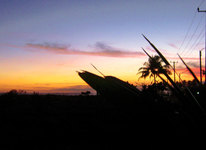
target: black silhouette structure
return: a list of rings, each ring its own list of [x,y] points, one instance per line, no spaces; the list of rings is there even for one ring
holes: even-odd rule
[[[98,94],[100,94],[104,96],[111,97],[135,97],[139,96],[140,92],[136,87],[115,77],[111,76],[106,76],[102,77],[87,71],[81,71],[83,72],[78,72],[78,75],[87,83],[94,89],[96,90]]]

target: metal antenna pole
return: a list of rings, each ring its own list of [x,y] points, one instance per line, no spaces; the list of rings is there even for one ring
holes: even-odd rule
[[[205,75],[205,83],[204,83],[206,86],[206,18],[205,20],[205,69],[203,74]],[[197,10],[198,12],[202,12],[206,13],[206,10],[200,10],[198,7]]]

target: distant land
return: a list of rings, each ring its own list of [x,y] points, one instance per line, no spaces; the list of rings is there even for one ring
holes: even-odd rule
[[[36,92],[37,93],[40,95],[59,95],[72,96],[77,96],[83,94],[81,92],[79,93],[40,93]],[[35,92],[31,92],[33,93],[30,92],[25,94],[27,95],[31,95],[35,93]],[[93,92],[93,91],[89,94],[92,95],[96,95],[96,92]],[[4,92],[0,93],[0,95],[2,95],[8,93],[9,91],[8,92]]]

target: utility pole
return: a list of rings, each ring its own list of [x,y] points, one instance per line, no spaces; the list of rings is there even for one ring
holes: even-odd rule
[[[199,59],[200,63],[200,82],[202,85],[202,64],[201,59],[202,53],[201,55],[201,50],[203,50],[202,48],[199,52],[199,57],[200,61]]]
[[[204,83],[206,86],[206,18],[205,20],[205,71],[203,73],[205,76],[205,83]],[[202,12],[206,13],[206,10],[200,10],[198,7],[197,10],[198,12]]]
[[[175,75],[175,63],[179,63],[176,61],[177,62],[174,61],[170,63],[173,63],[173,67],[174,75],[174,82],[176,82]]]

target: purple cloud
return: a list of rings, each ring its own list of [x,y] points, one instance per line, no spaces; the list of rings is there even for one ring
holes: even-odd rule
[[[85,55],[98,56],[115,57],[137,57],[144,56],[144,53],[142,52],[136,52],[128,51],[117,48],[115,48],[106,44],[102,42],[98,42],[93,45],[95,50],[91,51],[86,51],[73,49],[69,46],[62,45],[58,44],[48,43],[39,44],[27,43],[25,47],[25,48],[29,48],[33,51],[44,51],[53,53],[57,54],[70,55]]]

